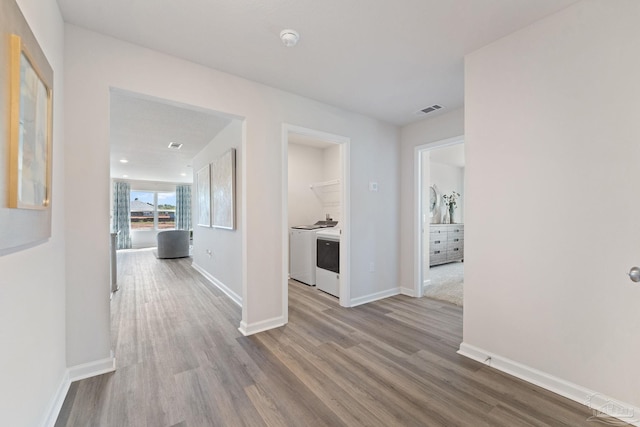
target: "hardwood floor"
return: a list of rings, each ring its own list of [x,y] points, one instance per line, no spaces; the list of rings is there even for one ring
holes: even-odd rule
[[[112,336],[118,367],[116,372],[73,383],[55,426],[455,426],[567,426],[586,425],[591,412],[585,407],[455,354],[462,339],[462,308],[432,300],[398,296],[350,309],[340,308],[335,298],[293,280],[290,284],[289,323],[281,328],[244,338],[238,331],[241,310],[190,267],[191,259],[157,260],[151,251],[120,253],[120,289],[112,300]]]

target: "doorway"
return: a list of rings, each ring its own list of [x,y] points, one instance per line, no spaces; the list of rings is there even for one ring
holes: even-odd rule
[[[283,281],[283,307],[288,307],[288,292],[290,268],[290,231],[292,226],[311,225],[319,221],[337,221],[337,225],[340,249],[339,254],[339,270],[336,296],[341,306],[350,307],[349,260],[349,229],[349,138],[324,132],[292,125],[284,124],[282,131],[283,170],[282,189],[282,205],[283,219],[282,223],[283,255],[282,273]],[[295,156],[295,164],[290,161],[291,154]],[[288,308],[285,312],[285,321],[288,321]],[[308,259],[316,267],[315,259]]]
[[[418,235],[415,241],[416,284],[414,284],[416,295],[429,297],[462,306],[464,270],[464,211],[465,185],[464,138],[460,136],[420,146],[415,148],[416,176],[416,214]]]

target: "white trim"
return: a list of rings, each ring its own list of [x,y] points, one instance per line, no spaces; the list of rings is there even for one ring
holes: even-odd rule
[[[290,125],[282,124],[281,140],[282,166],[281,198],[282,202],[281,209],[281,225],[282,251],[281,277],[283,278],[281,307],[282,305],[281,315],[285,324],[288,323],[288,291],[289,269],[289,237],[288,214],[288,137],[291,127]],[[241,323],[241,333],[243,327]]]
[[[414,226],[413,230],[414,242],[414,295],[422,296],[423,276],[423,254],[422,235],[421,230],[423,225],[421,216],[422,196],[422,185],[421,178],[422,172],[421,151],[430,150],[454,145],[464,143],[464,135],[454,137],[445,139],[421,145],[414,147]]]
[[[112,372],[116,371],[116,360],[114,356],[107,358],[73,366],[67,369],[70,382],[72,382]]]
[[[67,394],[71,383],[69,376],[69,370],[65,369],[62,380],[52,400],[41,426],[46,427],[54,427]]]
[[[613,399],[605,395],[522,364],[463,342],[457,353],[513,376],[584,405],[594,410],[594,414],[598,412],[603,413],[635,426],[640,426],[640,408]]]
[[[241,321],[245,321],[248,317],[248,273],[248,231],[247,208],[248,204],[247,199],[247,180],[248,182],[247,154],[248,150],[247,145],[247,121],[245,117],[242,122],[242,134],[241,153],[240,157],[242,178],[241,181],[241,193],[242,207],[240,210],[240,215],[242,247],[241,251],[242,257],[241,265],[242,267],[242,276]]]
[[[253,324],[248,324],[242,320],[240,327],[237,329],[245,336],[247,336],[271,329],[277,328],[285,325],[286,323],[283,317],[277,317],[257,322]]]
[[[393,288],[388,290],[378,292],[361,297],[355,298],[351,300],[351,307],[353,307],[371,302],[390,297],[401,294],[401,288]]]
[[[415,292],[416,291],[412,288],[402,287],[400,289],[400,294],[412,297],[416,297]]]
[[[225,294],[236,304],[242,308],[242,297],[240,296],[223,283],[217,279],[208,272],[194,262],[193,262],[191,266],[210,282],[219,289]]]
[[[431,279],[425,279],[423,282],[423,284],[420,296],[424,296],[426,288],[431,285]]]
[[[77,381],[115,371],[116,369],[116,361],[112,351],[112,356],[108,358],[73,366],[65,370],[61,382],[56,391],[41,426],[46,427],[54,427],[72,382]]]

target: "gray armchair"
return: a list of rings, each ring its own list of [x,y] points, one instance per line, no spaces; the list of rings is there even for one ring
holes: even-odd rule
[[[157,255],[159,259],[189,257],[190,234],[188,230],[166,230],[157,233]]]

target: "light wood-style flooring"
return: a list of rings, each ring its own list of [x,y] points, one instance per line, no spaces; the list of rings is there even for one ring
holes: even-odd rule
[[[462,309],[448,303],[398,296],[350,309],[339,307],[336,299],[292,280],[289,286],[289,323],[281,328],[244,338],[238,331],[242,310],[191,268],[191,259],[157,260],[150,250],[120,253],[119,289],[112,301],[112,336],[118,371],[73,383],[55,426],[173,426],[178,427],[231,426],[561,426],[594,425],[586,421],[591,414],[588,408],[455,354],[462,339]]]

